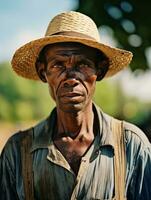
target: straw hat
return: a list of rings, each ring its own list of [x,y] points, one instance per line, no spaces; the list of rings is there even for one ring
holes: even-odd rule
[[[52,19],[49,24],[46,33],[44,37],[32,41],[19,48],[15,53],[12,59],[12,65],[13,69],[17,74],[21,76],[29,79],[40,80],[36,71],[35,64],[40,52],[43,48],[45,46],[49,44],[57,43],[62,42],[77,42],[97,49],[104,53],[109,59],[109,69],[105,77],[112,76],[125,67],[131,62],[132,57],[132,53],[128,51],[116,48],[113,48],[104,44],[100,43],[100,38],[98,30],[95,24],[92,19],[85,15],[78,12],[71,11],[69,12],[61,13]]]

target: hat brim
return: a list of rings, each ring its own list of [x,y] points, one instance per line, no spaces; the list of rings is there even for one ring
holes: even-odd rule
[[[84,38],[67,36],[63,35],[51,35],[53,36],[48,36],[38,39],[32,41],[19,48],[15,53],[13,57],[11,62],[13,70],[19,75],[25,78],[36,80],[40,80],[38,74],[37,75],[35,64],[40,52],[43,48],[45,46],[49,44],[65,42],[77,42],[97,49],[104,53],[107,56],[109,60],[109,68],[105,76],[105,77],[109,77],[112,76],[127,66],[128,66],[132,59],[133,55],[131,52],[122,49],[116,48],[111,47],[93,40]]]

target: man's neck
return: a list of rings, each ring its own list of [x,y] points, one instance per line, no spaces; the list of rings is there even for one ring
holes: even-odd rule
[[[64,112],[58,109],[57,110],[57,118],[58,128],[56,137],[58,138],[63,137],[69,137],[73,139],[74,139],[81,136],[82,135],[88,136],[88,134],[91,135],[93,134],[93,120],[94,116],[92,110],[92,104],[91,102],[84,110],[74,113]]]

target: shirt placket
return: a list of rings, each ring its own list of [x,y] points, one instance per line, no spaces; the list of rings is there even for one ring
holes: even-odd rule
[[[81,161],[77,177],[76,178],[75,186],[71,196],[71,199],[69,200],[77,200],[78,190],[79,185],[82,178],[84,174],[87,170],[88,166],[89,168],[90,159],[92,155],[92,154],[94,151],[96,155],[97,152],[97,156],[98,155],[97,151],[98,152],[97,148],[98,150],[98,146],[96,146],[97,141],[96,138],[93,144],[85,155],[85,157],[84,155],[81,159]]]
[[[53,142],[49,145],[48,150],[49,152],[47,156],[47,159],[52,162],[60,166],[65,168],[66,169],[75,176],[75,185],[70,199],[73,200],[77,200],[77,197],[79,193],[79,185],[84,174],[87,170],[92,159],[96,158],[97,155],[98,157],[99,148],[100,150],[99,139],[99,135],[97,135],[93,143],[85,155],[81,159],[80,167],[79,168],[79,169],[77,177],[66,160],[59,150],[57,149],[53,143]]]
[[[61,153],[55,146],[53,143],[53,141],[48,147],[48,152],[47,159],[53,163],[60,166],[64,168],[74,175],[75,176],[74,172],[73,171],[68,163],[64,157]]]

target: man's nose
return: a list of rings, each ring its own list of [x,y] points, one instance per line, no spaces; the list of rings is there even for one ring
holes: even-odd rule
[[[65,81],[64,82],[64,87],[74,87],[78,85],[79,83],[79,81],[77,79],[73,78],[69,78]]]

